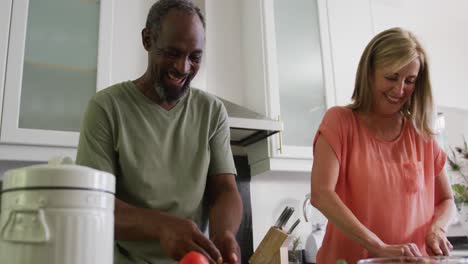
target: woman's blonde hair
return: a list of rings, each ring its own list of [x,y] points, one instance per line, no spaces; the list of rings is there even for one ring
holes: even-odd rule
[[[399,28],[391,28],[380,33],[373,38],[364,50],[359,63],[356,78],[354,91],[352,97],[352,103],[348,106],[355,111],[366,113],[372,111],[373,97],[372,86],[374,73],[377,68],[382,69],[389,69],[392,71],[397,71],[417,58],[420,62],[420,66],[417,78],[415,84],[415,89],[411,97],[406,104],[402,107],[401,111],[408,119],[412,121],[417,131],[425,137],[429,138],[434,135],[431,127],[432,125],[433,101],[426,53],[420,43],[412,33],[406,30]]]

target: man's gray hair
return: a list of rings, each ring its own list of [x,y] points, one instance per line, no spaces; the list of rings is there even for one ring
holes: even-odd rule
[[[146,22],[146,28],[154,30],[158,33],[160,32],[162,25],[163,18],[168,14],[170,10],[174,9],[178,10],[185,11],[192,14],[197,14],[201,21],[204,28],[205,28],[205,20],[203,15],[198,7],[190,0],[160,0],[153,4],[148,14]]]

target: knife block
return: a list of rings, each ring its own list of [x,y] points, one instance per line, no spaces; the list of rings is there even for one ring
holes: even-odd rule
[[[249,260],[249,264],[288,264],[288,247],[287,247],[289,243],[288,234],[282,230],[276,227],[270,227],[270,228],[257,248],[252,256]]]

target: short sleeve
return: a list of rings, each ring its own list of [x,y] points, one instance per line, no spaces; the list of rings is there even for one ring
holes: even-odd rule
[[[76,161],[77,164],[90,167],[99,170],[109,172],[115,175],[116,171],[116,153],[113,147],[112,128],[110,120],[102,106],[101,107],[93,98],[89,103],[81,126],[80,135]]]
[[[436,177],[439,176],[445,165],[447,157],[446,152],[441,149],[436,140],[432,139],[433,152],[434,162],[434,172]]]
[[[328,109],[324,116],[317,132],[314,138],[313,145],[314,149],[319,136],[323,136],[326,141],[332,148],[336,155],[339,162],[341,162],[343,145],[345,141],[347,132],[346,133],[347,122],[349,122],[351,110],[343,107],[336,106]]]
[[[231,148],[230,143],[230,135],[227,112],[223,105],[221,103],[219,110],[219,114],[218,114],[215,122],[214,131],[209,141],[210,149],[210,156],[209,175],[222,174],[228,173],[229,174],[237,174],[234,162]]]

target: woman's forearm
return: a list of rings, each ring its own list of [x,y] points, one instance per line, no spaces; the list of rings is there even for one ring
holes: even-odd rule
[[[341,200],[337,194],[333,191],[327,190],[323,190],[315,192],[313,190],[311,201],[312,205],[316,207],[320,211],[344,234],[361,245],[362,246],[372,252],[384,245],[383,241],[361,223],[346,205]]]
[[[433,219],[432,223],[431,228],[440,228],[445,232],[446,232],[449,225],[456,213],[456,209],[454,201],[451,197],[447,199],[443,200],[436,205]]]

